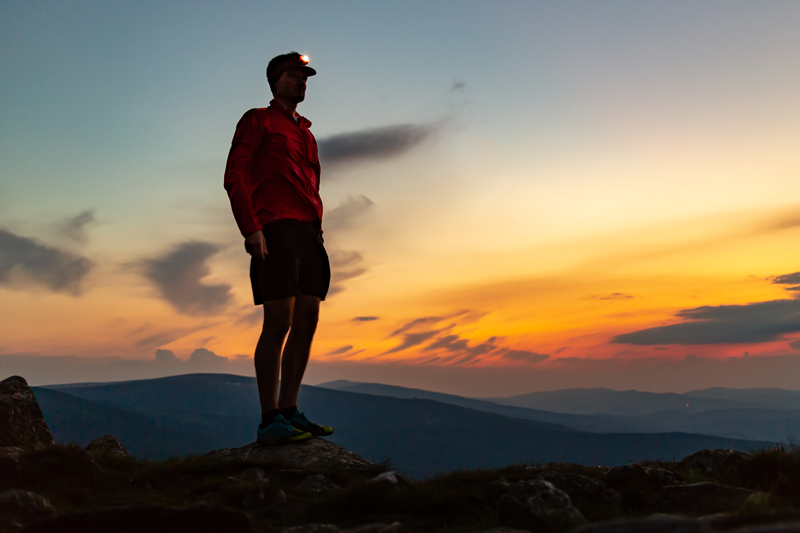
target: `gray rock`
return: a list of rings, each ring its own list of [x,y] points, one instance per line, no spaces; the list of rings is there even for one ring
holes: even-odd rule
[[[86,450],[94,455],[105,455],[125,459],[131,459],[132,457],[117,439],[111,435],[104,435],[95,439],[87,445]]]
[[[54,444],[53,439],[34,394],[23,377],[17,376],[12,376],[0,382],[0,447],[18,447],[24,449],[32,449],[46,447]]]
[[[278,459],[282,459],[289,463],[302,467],[321,468],[336,468],[350,470],[365,470],[374,468],[374,464],[360,456],[341,447],[326,439],[314,438],[303,442],[284,445],[261,445],[257,443],[253,443],[241,448],[234,448],[215,450],[204,455],[208,457],[221,458],[242,458],[268,461]]]
[[[676,486],[667,486],[663,488],[663,509],[667,512],[679,512],[683,514],[693,514],[697,515],[717,513],[730,510],[734,507],[741,505],[754,491],[708,482],[700,483]]]
[[[650,467],[644,467],[650,481],[653,485],[661,487],[669,485],[678,485],[686,483],[683,476],[676,472],[673,472],[662,468]]]
[[[7,523],[15,524],[22,526],[42,518],[51,517],[56,511],[47,498],[32,492],[17,490],[10,490],[0,494],[0,514]]]
[[[398,477],[395,471],[387,471],[369,480],[370,482],[377,483],[387,483],[393,485],[395,485],[399,483]]]
[[[309,476],[296,487],[300,490],[311,492],[318,493],[336,490],[340,490],[342,489],[326,476],[320,474]]]
[[[680,468],[687,470],[694,470],[707,475],[713,475],[717,476],[727,474],[732,470],[737,470],[741,468],[747,468],[750,464],[751,455],[740,452],[726,449],[705,449],[697,452],[684,458],[680,461]]]
[[[134,532],[181,532],[185,531],[195,533],[249,533],[252,528],[247,514],[235,510],[203,504],[197,504],[184,509],[176,509],[152,505],[142,505],[108,508],[95,511],[65,513],[49,519],[37,521],[24,529],[23,533],[84,532]]]
[[[590,520],[596,520],[613,518],[619,514],[622,503],[622,496],[616,491],[612,489],[603,481],[578,474],[546,471],[535,477],[552,483],[555,487],[563,491],[569,496],[572,503],[581,513],[585,517]]]
[[[512,484],[505,483],[508,492],[497,501],[496,508],[504,524],[529,529],[543,529],[541,521],[545,523],[548,529],[559,531],[565,530],[586,523],[586,519],[572,503],[570,497],[563,491],[543,479],[522,480]]]
[[[550,525],[541,517],[531,512],[532,511],[516,498],[509,494],[502,494],[495,504],[495,509],[499,516],[500,520],[504,525],[519,528],[530,531],[550,531]]]
[[[274,499],[276,492],[275,490],[271,488],[268,480],[263,478],[246,490],[243,500],[243,507],[250,510],[258,510],[265,507]]]
[[[711,531],[707,524],[695,519],[660,514],[641,519],[622,519],[586,525],[575,530],[575,533],[706,533]]]
[[[14,446],[8,446],[4,447],[0,447],[0,457],[8,457],[17,460],[23,451],[22,448]]]
[[[288,503],[288,499],[284,491],[278,490],[275,496],[270,505],[272,507],[282,507]]]
[[[636,486],[637,487],[650,487],[652,483],[647,471],[640,464],[631,464],[613,468],[604,476],[604,480],[610,487],[621,488]]]
[[[586,519],[572,503],[570,497],[563,491],[546,481],[542,480],[533,480],[528,483],[536,490],[524,503],[533,513],[542,517],[555,529],[559,531],[575,527],[586,523]]]
[[[253,484],[259,483],[263,480],[265,480],[265,473],[263,469],[259,468],[249,468],[240,473],[239,478],[245,482]]]
[[[280,533],[335,533],[341,531],[338,527],[332,524],[307,524],[305,525],[295,526],[282,529]]]

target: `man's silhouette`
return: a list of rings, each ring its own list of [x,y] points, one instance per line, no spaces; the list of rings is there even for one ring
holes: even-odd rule
[[[310,422],[297,408],[297,398],[318,319],[320,301],[325,299],[330,283],[330,265],[322,240],[321,220],[323,208],[319,193],[320,168],[316,141],[309,129],[311,122],[296,113],[296,106],[305,99],[306,80],[317,72],[308,66],[308,58],[295,52],[272,58],[267,68],[267,78],[274,97],[269,107],[247,111],[238,123],[227,162],[224,184],[230,198],[234,216],[245,241],[245,248],[251,256],[250,274],[255,304],[264,307],[263,329],[255,351],[255,364],[262,415],[257,434],[258,441],[264,443],[298,442],[313,437],[333,434],[333,429]],[[280,395],[277,389],[280,375]]]

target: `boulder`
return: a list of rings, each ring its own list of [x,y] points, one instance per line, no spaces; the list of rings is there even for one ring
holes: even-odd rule
[[[43,415],[32,390],[23,377],[17,376],[12,376],[0,382],[0,447],[18,447],[24,449],[34,449],[53,445],[54,441]]]
[[[617,491],[612,489],[603,481],[583,475],[550,471],[546,471],[536,477],[552,483],[555,487],[565,492],[570,498],[574,506],[589,520],[596,520],[613,518],[619,514],[622,503],[622,497]]]
[[[341,447],[326,439],[314,438],[303,442],[283,445],[264,445],[253,443],[241,448],[232,448],[215,450],[204,455],[208,457],[219,458],[242,458],[266,461],[280,459],[297,466],[308,468],[333,468],[349,470],[368,470],[374,468],[374,464],[360,456]]]
[[[501,516],[501,520],[504,524],[533,530],[547,530],[562,531],[586,523],[586,519],[573,504],[568,494],[542,478],[541,479],[524,480],[511,484],[501,480],[500,484],[506,489],[506,494],[500,497],[495,507]]]
[[[184,509],[177,509],[152,505],[139,505],[109,508],[95,511],[65,513],[52,518],[38,521],[25,528],[23,533],[50,533],[58,531],[105,532],[168,532],[217,533],[223,531],[227,533],[249,533],[251,529],[250,520],[246,514],[235,510],[203,504],[197,504]]]
[[[39,519],[51,516],[55,513],[55,510],[47,498],[32,492],[17,490],[10,490],[0,494],[0,517],[2,517],[0,524],[15,525],[23,526]]]
[[[707,482],[675,486],[667,486],[663,488],[662,499],[663,508],[665,512],[679,512],[683,514],[690,514],[699,515],[730,511],[744,503],[754,492],[745,489]]]
[[[752,469],[752,459],[749,454],[727,449],[705,449],[697,452],[682,459],[679,464],[681,469],[689,470],[693,470],[712,477],[719,479],[733,475],[743,474],[746,476]]]
[[[661,497],[661,489],[667,485],[676,485],[683,482],[682,477],[667,470],[656,467],[647,467],[637,464],[630,464],[611,469],[604,477],[604,481],[621,495],[623,500],[623,506],[626,510],[639,513],[657,506],[657,502]]]
[[[326,476],[320,474],[309,476],[300,483],[297,487],[299,490],[317,493],[326,492],[336,490],[340,490],[342,489]]]
[[[95,439],[87,445],[86,450],[94,455],[103,455],[125,459],[130,459],[131,456],[118,440],[113,435],[104,435]]]

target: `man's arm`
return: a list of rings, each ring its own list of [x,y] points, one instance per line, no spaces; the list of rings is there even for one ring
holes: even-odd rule
[[[257,111],[251,109],[242,118],[237,125],[226,165],[224,180],[224,186],[229,196],[234,217],[243,236],[247,237],[261,230],[261,225],[252,208],[250,183],[254,157],[263,137],[263,126],[259,123]]]

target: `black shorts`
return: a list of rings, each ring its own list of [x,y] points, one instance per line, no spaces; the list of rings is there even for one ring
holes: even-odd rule
[[[251,258],[250,275],[255,305],[260,305],[269,300],[306,295],[316,296],[324,301],[330,285],[331,272],[329,260],[323,244],[319,222],[304,222],[286,219],[273,222],[265,225],[262,230],[265,237],[268,254],[263,260],[254,256]]]

